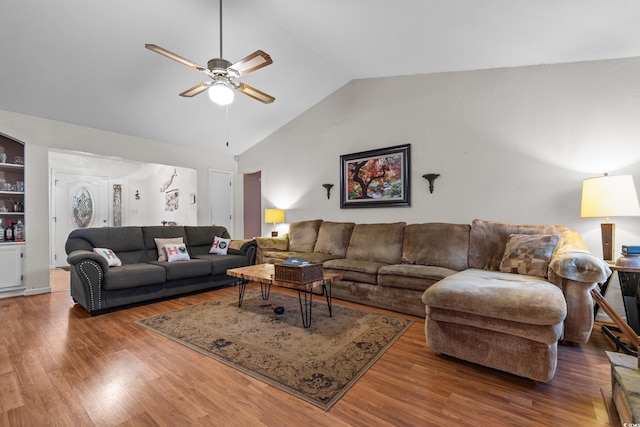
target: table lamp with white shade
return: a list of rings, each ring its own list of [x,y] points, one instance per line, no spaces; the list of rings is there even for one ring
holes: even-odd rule
[[[601,224],[603,259],[611,262],[614,258],[615,224],[608,221],[610,217],[629,216],[640,216],[640,207],[632,175],[609,176],[606,172],[604,176],[585,179],[583,183],[581,209],[581,217],[586,218],[601,217],[607,220]]]

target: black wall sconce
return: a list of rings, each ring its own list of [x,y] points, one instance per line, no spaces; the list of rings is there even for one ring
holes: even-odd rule
[[[322,184],[322,186],[326,189],[327,193],[327,199],[330,199],[330,191],[334,184],[330,184],[329,183],[325,184]]]
[[[434,189],[434,180],[440,176],[440,174],[432,173],[428,173],[430,174],[425,174],[421,176],[429,182],[429,189],[430,193],[433,193]]]

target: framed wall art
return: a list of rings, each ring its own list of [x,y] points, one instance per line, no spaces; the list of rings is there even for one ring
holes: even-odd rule
[[[113,201],[112,212],[112,224],[114,227],[118,226],[122,226],[122,184],[113,184],[113,198],[112,203]]]
[[[410,144],[349,154],[340,156],[341,175],[340,179],[341,185],[341,208],[397,206],[410,206]]]

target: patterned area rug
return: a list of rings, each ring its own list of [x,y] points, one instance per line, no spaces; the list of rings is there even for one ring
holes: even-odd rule
[[[239,297],[231,296],[137,321],[141,325],[326,410],[338,401],[344,394],[407,329],[414,320],[363,311],[333,304],[333,317],[329,317],[325,297],[314,295],[311,328],[303,328],[298,297],[272,292],[268,301],[262,301],[260,290],[246,291],[242,307],[237,307]],[[286,309],[282,315],[275,314],[272,306],[281,306]]]

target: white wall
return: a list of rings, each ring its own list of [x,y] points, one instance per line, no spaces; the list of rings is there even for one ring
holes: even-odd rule
[[[206,224],[208,215],[207,168],[244,172],[262,171],[263,207],[277,206],[287,209],[287,222],[316,218],[361,222],[392,221],[420,222],[439,221],[468,223],[474,218],[533,223],[562,223],[581,233],[592,251],[600,256],[599,219],[579,219],[581,182],[584,178],[603,174],[632,173],[640,189],[640,58],[619,60],[363,80],[351,82],[240,156],[237,165],[232,157],[0,110],[0,132],[25,143],[27,254],[27,294],[49,289],[49,177],[47,171],[49,149],[71,150],[161,164],[171,164],[198,170],[198,224]],[[407,208],[339,209],[339,155],[406,143],[412,143],[412,206]],[[640,218],[617,218],[617,245],[640,243]],[[432,195],[421,175],[428,172],[440,173]],[[328,201],[322,183],[336,184]],[[236,190],[236,212],[242,212],[241,190]],[[235,235],[243,235],[241,218],[236,216]],[[263,234],[268,235],[271,226],[264,223]]]
[[[633,174],[640,190],[640,58],[620,60],[359,80],[351,82],[240,156],[238,173],[262,171],[263,208],[274,206],[286,209],[286,222],[317,218],[340,221],[369,222],[405,221],[409,223],[438,221],[468,223],[475,218],[522,223],[551,223],[564,224],[581,233],[592,252],[601,257],[600,219],[580,219],[581,184],[584,178],[604,174]],[[411,143],[412,207],[339,209],[340,155],[406,143]],[[621,244],[640,244],[640,218],[616,218],[618,252]],[[421,175],[440,172],[433,195],[428,192],[428,184]],[[323,183],[334,183],[331,199],[327,200]],[[269,234],[270,225],[264,224],[263,235]]]
[[[183,168],[164,165],[150,164],[147,168],[147,172],[151,172],[151,178],[147,177],[145,181],[146,185],[141,191],[141,198],[136,205],[147,205],[147,214],[134,223],[140,225],[159,225],[164,221],[172,221],[179,225],[195,225],[197,204],[189,204],[189,194],[195,192],[196,170],[189,168]],[[177,200],[171,204],[167,203],[167,194],[173,190],[178,192]],[[175,177],[171,177],[175,170]]]
[[[198,205],[197,217],[198,224],[205,225],[208,220],[208,169],[213,168],[236,172],[236,163],[232,156],[203,151],[85,127],[0,110],[0,132],[10,137],[25,143],[25,166],[26,170],[25,185],[25,219],[27,235],[26,252],[26,294],[49,291],[49,240],[50,232],[48,155],[50,149],[86,152],[144,162],[166,164],[195,169],[197,173]]]

